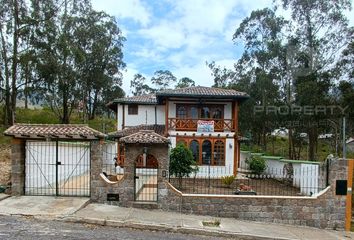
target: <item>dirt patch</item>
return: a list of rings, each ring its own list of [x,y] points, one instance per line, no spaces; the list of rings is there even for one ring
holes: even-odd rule
[[[10,182],[11,176],[11,160],[10,155],[11,149],[9,145],[5,145],[3,144],[1,145],[0,146],[0,185],[6,185]]]

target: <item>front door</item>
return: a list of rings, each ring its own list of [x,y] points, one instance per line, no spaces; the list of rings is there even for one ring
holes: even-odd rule
[[[135,201],[144,202],[157,202],[158,184],[157,180],[158,176],[158,162],[156,158],[152,155],[148,154],[149,155],[140,154],[137,158],[135,162],[135,176],[134,174],[135,182]]]

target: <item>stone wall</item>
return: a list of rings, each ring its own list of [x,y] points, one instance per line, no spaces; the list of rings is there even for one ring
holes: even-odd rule
[[[133,206],[136,203],[134,199],[134,174],[135,168],[134,166],[137,156],[143,153],[143,149],[145,145],[131,144],[126,145],[124,168],[124,176],[119,182],[112,184],[107,183],[100,177],[100,173],[102,173],[102,145],[98,142],[92,142],[91,147],[91,200],[94,202],[105,203],[122,206],[129,207]],[[158,169],[158,203],[164,199],[168,193],[168,188],[162,176],[163,171],[168,170],[168,144],[154,144],[152,145],[148,145],[148,154],[152,154],[157,158],[159,166]],[[107,194],[110,193],[119,194],[119,201],[107,201]]]
[[[11,144],[11,160],[12,164],[11,169],[11,194],[14,195],[24,195],[25,179],[25,141],[21,139],[19,139],[13,138]]]
[[[161,208],[168,211],[177,211],[188,214],[207,215],[218,217],[228,217],[246,220],[308,226],[312,227],[332,229],[343,229],[345,225],[345,218],[346,196],[335,196],[335,179],[347,179],[347,161],[341,160],[332,160],[330,168],[330,173],[329,177],[331,186],[322,191],[317,197],[291,197],[269,196],[235,196],[233,195],[227,196],[183,194],[169,185],[169,191]]]

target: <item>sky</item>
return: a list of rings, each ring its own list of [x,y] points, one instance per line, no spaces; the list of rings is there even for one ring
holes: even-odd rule
[[[102,10],[116,17],[118,25],[126,39],[123,49],[124,61],[127,65],[123,75],[123,89],[127,95],[131,95],[130,83],[135,73],[140,73],[150,79],[154,72],[158,70],[169,70],[179,79],[183,77],[189,77],[195,81],[196,85],[209,86],[213,85],[213,78],[206,62],[215,61],[217,65],[231,68],[243,51],[242,46],[234,43],[232,37],[236,29],[243,19],[248,16],[254,10],[272,6],[272,0],[192,0],[91,0],[95,10]],[[353,14],[348,14],[352,24],[354,21]]]

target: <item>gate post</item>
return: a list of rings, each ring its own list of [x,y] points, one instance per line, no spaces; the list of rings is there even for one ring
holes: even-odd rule
[[[90,196],[91,200],[96,201],[98,201],[98,199],[102,198],[101,186],[102,184],[100,178],[100,174],[102,171],[103,162],[102,161],[102,148],[103,142],[101,141],[92,141],[90,144]]]
[[[13,137],[11,144],[11,159],[12,163],[11,176],[11,195],[24,195],[25,183],[25,145],[26,141],[22,139],[14,138]]]

